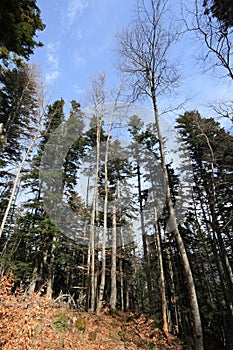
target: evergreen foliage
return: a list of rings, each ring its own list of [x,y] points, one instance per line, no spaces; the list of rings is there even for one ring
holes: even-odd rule
[[[233,5],[231,0],[204,0],[203,5],[205,9],[205,14],[207,15],[211,15],[216,18],[222,24],[223,28],[227,31],[227,29],[233,26]]]
[[[162,93],[171,83],[176,85],[177,77],[163,55],[170,43],[165,41],[163,36],[155,40],[157,34],[165,32],[155,30],[158,23],[149,21],[150,12],[145,12],[144,1],[139,1],[139,9],[145,17],[141,24],[152,31],[127,33],[126,39],[132,46],[127,50],[128,60],[124,60],[124,67],[135,83],[133,96],[148,95],[154,103],[155,123],[147,123],[136,115],[131,116],[122,129],[130,141],[125,148],[116,137],[116,128],[121,128],[113,112],[111,123],[106,121],[104,114],[93,113],[90,117],[86,115],[77,101],[71,100],[70,110],[66,113],[65,102],[62,98],[46,106],[40,135],[20,177],[20,182],[0,242],[0,272],[2,276],[10,271],[14,273],[14,290],[23,284],[27,293],[32,296],[34,292],[61,300],[67,296],[78,310],[102,313],[111,312],[114,318],[119,313],[131,312],[139,315],[137,326],[147,323],[144,316],[153,318],[155,326],[163,329],[167,344],[172,342],[171,334],[186,338],[190,346],[194,348],[193,310],[190,301],[190,282],[187,278],[188,273],[193,275],[201,318],[206,349],[211,350],[217,347],[229,350],[233,348],[233,272],[233,248],[232,239],[233,225],[232,206],[233,190],[232,186],[233,142],[232,136],[213,118],[205,118],[197,111],[188,111],[178,117],[176,123],[184,158],[179,169],[174,163],[166,161],[167,150],[160,126],[160,118],[157,106],[157,93]],[[0,12],[0,58],[2,62],[0,69],[0,198],[1,220],[12,191],[15,172],[24,155],[38,121],[37,75],[22,60],[28,58],[41,43],[35,40],[36,32],[44,29],[36,1],[2,1]],[[231,7],[227,1],[207,1],[203,3],[206,15],[215,17],[226,31],[233,26],[231,19]],[[64,333],[70,329],[70,319],[62,312],[53,323],[56,330]],[[94,84],[99,104],[106,97],[101,89],[105,76],[101,82]],[[176,218],[183,217],[170,232],[168,226],[173,208]],[[185,216],[179,206],[180,195],[185,199]],[[142,42],[143,34],[154,44],[153,49]],[[183,256],[186,250],[190,265],[189,272]],[[85,332],[86,326],[77,322],[76,329]],[[182,180],[192,191],[180,189]],[[155,10],[156,1],[152,0],[150,11]],[[156,49],[161,56],[157,66]],[[17,65],[8,66],[12,58]],[[2,279],[2,289],[8,283]],[[131,55],[135,42],[136,48]]]
[[[35,48],[42,45],[42,43],[35,40],[36,32],[44,30],[45,26],[42,21],[40,15],[40,10],[35,0],[1,0],[0,15],[0,59],[6,64],[10,59],[12,54],[24,59],[28,60],[30,55],[33,54]]]

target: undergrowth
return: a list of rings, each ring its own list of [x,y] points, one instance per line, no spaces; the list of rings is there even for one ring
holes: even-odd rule
[[[12,293],[14,282],[13,276],[11,274],[0,279],[0,350],[22,350],[41,349],[92,350],[109,349],[120,350],[129,349],[133,350],[140,349],[161,349],[180,350],[187,349],[177,338],[173,337],[168,340],[160,329],[154,328],[153,321],[148,319],[143,315],[136,318],[135,315],[128,313],[116,313],[113,315],[102,313],[101,315],[73,310],[65,306],[60,306],[53,300],[39,294],[33,293],[29,295],[24,292],[23,288],[19,288],[16,292]]]

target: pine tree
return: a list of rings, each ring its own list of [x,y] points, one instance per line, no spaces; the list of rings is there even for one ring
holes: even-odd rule
[[[43,113],[43,107],[41,103],[43,93],[40,85],[38,82],[38,70],[33,66],[24,66],[24,69],[15,69],[11,71],[8,70],[1,75],[3,84],[2,88],[0,92],[1,96],[0,117],[2,128],[0,147],[1,156],[0,169],[2,181],[1,184],[1,194],[4,200],[1,204],[1,228],[0,237],[6,222],[9,211],[13,209],[13,202],[16,201],[17,189],[21,171],[35,143],[42,125]]]
[[[20,0],[16,2],[13,0],[1,0],[0,17],[0,59],[3,60],[3,63],[7,63],[13,54],[21,58],[28,60],[30,55],[33,53],[35,48],[42,45],[42,43],[35,40],[36,32],[44,30],[45,26],[42,22],[40,15],[40,10],[35,1],[26,0]]]
[[[192,260],[199,272],[197,272],[197,282],[201,274],[205,277],[200,280],[200,299],[203,317],[203,322],[206,334],[211,332],[208,326],[208,321],[210,313],[214,312],[216,314],[215,318],[222,320],[224,337],[226,338],[228,349],[232,346],[229,329],[232,329],[232,314],[231,310],[232,300],[229,296],[232,295],[232,261],[231,256],[232,248],[230,234],[232,230],[232,215],[229,211],[232,194],[232,190],[231,186],[232,180],[232,136],[228,133],[212,118],[204,118],[196,111],[191,111],[184,114],[177,119],[178,125],[178,129],[186,146],[189,150],[193,168],[194,186],[192,210],[187,217],[186,226],[186,240],[193,254]],[[215,325],[216,329],[213,332],[219,333],[219,339],[223,336],[218,332],[219,326]],[[222,298],[225,300],[225,307],[220,306]],[[223,319],[228,319],[227,325]],[[195,233],[195,236],[191,235],[191,231]]]

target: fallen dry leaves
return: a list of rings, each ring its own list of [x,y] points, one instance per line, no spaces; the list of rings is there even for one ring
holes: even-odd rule
[[[42,297],[36,293],[29,295],[25,294],[23,290],[19,290],[12,295],[12,287],[14,283],[12,276],[3,276],[0,281],[0,349],[7,350],[56,349],[77,350],[112,350],[161,349],[179,350],[186,349],[177,338],[172,337],[168,340],[160,329],[153,328],[153,320],[148,319],[143,315],[136,318],[134,314],[119,312],[111,315],[107,314],[97,315],[92,313],[82,312],[75,310],[71,310],[64,306],[60,306],[53,300]]]

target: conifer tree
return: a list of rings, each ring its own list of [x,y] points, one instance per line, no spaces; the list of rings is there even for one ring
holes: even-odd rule
[[[136,20],[132,21],[131,26],[118,35],[119,45],[120,69],[127,77],[131,85],[131,95],[134,100],[140,97],[148,97],[153,107],[156,128],[158,137],[161,163],[166,185],[166,204],[169,212],[172,231],[178,247],[182,261],[185,277],[188,287],[189,296],[193,325],[193,338],[196,350],[203,350],[203,339],[201,319],[195,285],[186,249],[182,237],[180,233],[172,199],[171,190],[171,185],[167,169],[167,164],[164,141],[161,127],[158,101],[158,97],[165,92],[170,91],[176,87],[179,79],[179,76],[174,64],[170,60],[169,51],[172,45],[177,40],[177,33],[172,31],[170,26],[165,24],[165,17],[167,20],[167,0],[165,3],[160,0],[151,0],[147,4],[143,1],[138,0],[137,5],[137,15]]]
[[[214,309],[216,314],[215,318],[219,318],[223,325],[222,331],[226,340],[229,350],[232,346],[232,342],[229,329],[233,327],[231,310],[232,300],[232,261],[231,257],[232,247],[231,243],[232,221],[232,213],[230,213],[230,205],[232,194],[232,136],[221,127],[219,123],[212,118],[204,118],[196,111],[191,111],[184,114],[177,119],[178,124],[177,127],[190,154],[193,170],[194,185],[193,198],[193,204],[187,217],[186,225],[183,229],[189,249],[195,253],[192,259],[193,263],[198,269],[199,273],[197,277],[197,282],[200,277],[200,270],[203,277],[200,281],[203,287],[200,287],[200,306],[206,312],[202,312],[204,328],[206,333],[211,332],[208,326],[209,313]],[[214,332],[218,332],[220,325],[217,325],[211,336],[215,337]],[[225,307],[220,306],[222,298],[225,300]],[[223,319],[228,319],[227,326]],[[196,232],[195,238],[191,232]],[[223,337],[219,333],[219,338]],[[208,261],[207,266],[205,261]]]
[[[35,48],[43,44],[35,39],[37,31],[42,31],[45,27],[40,16],[41,12],[36,3],[36,0],[31,1],[29,0],[20,0],[16,2],[13,0],[1,0],[0,17],[0,60],[6,63],[10,60],[13,54],[21,58],[28,60],[30,55],[33,53]]]

